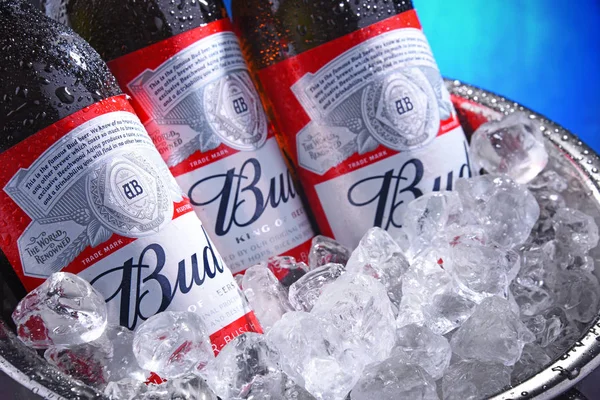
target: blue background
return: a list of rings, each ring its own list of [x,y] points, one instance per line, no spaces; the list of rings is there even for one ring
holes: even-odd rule
[[[569,129],[600,153],[600,58],[600,0],[594,0],[469,0],[413,0],[443,75],[495,92],[520,103],[542,114]]]

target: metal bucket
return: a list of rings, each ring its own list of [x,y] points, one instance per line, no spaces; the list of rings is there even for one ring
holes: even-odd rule
[[[558,125],[516,103],[496,95],[459,82],[446,80],[446,84],[451,93],[466,132],[471,133],[480,123],[517,111],[523,111],[536,116],[542,123],[552,159],[569,164],[573,175],[577,177],[587,190],[595,208],[600,209],[600,160],[597,154],[584,144],[575,136]],[[0,321],[0,370],[17,382],[22,392],[18,398],[31,398],[32,392],[45,399],[106,399],[99,392],[67,376],[51,366],[33,350],[27,348],[17,339],[7,323]],[[600,364],[600,324],[597,318],[584,336],[566,353],[557,361],[526,381],[493,397],[494,400],[523,399],[552,399],[567,392]],[[16,300],[11,297],[10,289],[5,282],[0,282],[0,300],[4,310],[8,311],[14,307]],[[585,399],[574,392],[570,392],[570,399]],[[5,319],[10,314],[4,311]],[[5,389],[0,378],[0,385]]]

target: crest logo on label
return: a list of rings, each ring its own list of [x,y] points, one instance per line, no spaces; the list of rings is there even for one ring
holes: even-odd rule
[[[212,129],[224,143],[235,149],[243,151],[253,151],[262,147],[267,139],[267,128],[266,117],[256,91],[247,73],[241,72],[230,74],[208,85],[204,92],[204,107],[208,123]]]
[[[224,144],[238,151],[256,151],[266,143],[268,132],[267,120],[258,95],[250,77],[236,37],[232,32],[221,32],[204,38],[182,50],[154,69],[147,69],[126,85],[136,101],[152,119],[146,125],[167,165],[172,167],[181,163],[198,151],[205,153]]]
[[[418,29],[409,28],[390,31],[372,38],[342,53],[313,73],[307,73],[290,88],[311,121],[297,133],[298,161],[301,167],[321,175],[355,154],[363,155],[375,150],[381,145],[395,151],[413,150],[429,145],[439,133],[441,121],[452,117],[452,104],[423,33]],[[316,151],[322,142],[335,147],[332,151]]]
[[[88,197],[94,214],[102,224],[106,226],[112,231],[127,237],[141,237],[151,235],[157,232],[164,224],[168,223],[173,212],[173,202],[169,196],[159,174],[153,167],[131,153],[126,156],[116,157],[101,166],[88,176],[87,181]]]
[[[412,68],[392,74],[385,79],[376,82],[368,86],[363,92],[362,101],[363,119],[368,130],[378,142],[391,149],[399,151],[412,149],[424,146],[431,142],[437,135],[440,125],[440,118],[436,96],[430,83],[421,71],[416,68]]]

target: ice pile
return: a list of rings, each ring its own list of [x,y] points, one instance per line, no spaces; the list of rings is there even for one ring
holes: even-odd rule
[[[476,134],[473,155],[476,165],[490,174],[457,180],[454,191],[426,194],[408,205],[402,233],[396,239],[377,227],[369,230],[351,254],[336,241],[319,239],[313,245],[306,274],[291,284],[283,285],[270,279],[272,287],[264,292],[283,293],[288,286],[288,301],[271,297],[270,309],[284,309],[289,302],[296,311],[269,315],[270,330],[264,341],[279,353],[279,370],[318,399],[379,399],[480,399],[527,379],[573,345],[598,312],[600,288],[596,277],[593,252],[598,246],[597,210],[586,198],[584,190],[560,159],[552,159],[552,168],[546,168],[548,157],[536,120],[520,114],[485,126]]]
[[[43,284],[31,292],[20,302],[13,315],[19,338],[26,344],[37,349],[45,349],[44,356],[48,362],[75,378],[100,390],[113,399],[217,399],[203,379],[193,376],[215,357],[206,329],[197,314],[189,312],[166,312],[153,316],[139,326],[135,333],[124,327],[107,325],[107,312],[105,300],[84,280],[73,274],[60,272],[54,274]],[[154,373],[169,379],[168,384],[157,385],[145,384],[159,378]]]
[[[14,313],[21,339],[37,348],[49,347],[45,357],[61,369],[102,389],[114,399],[230,399],[339,400],[388,399],[447,400],[482,399],[528,378],[572,346],[600,309],[600,291],[594,261],[598,253],[597,209],[567,164],[557,158],[546,168],[548,157],[535,120],[519,115],[483,126],[473,137],[473,162],[491,174],[457,180],[454,191],[427,194],[408,204],[402,233],[396,239],[380,228],[369,229],[353,252],[330,238],[315,237],[307,265],[290,257],[277,257],[252,267],[238,281],[266,334],[246,333],[234,339],[214,357],[202,322],[191,313],[163,313],[149,319],[134,332],[106,326],[106,313],[88,284],[68,274],[57,275],[28,296]],[[151,371],[169,379],[167,383],[147,386],[143,383]]]

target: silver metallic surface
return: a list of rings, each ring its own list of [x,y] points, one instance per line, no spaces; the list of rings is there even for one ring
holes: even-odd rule
[[[507,99],[456,81],[445,81],[450,93],[488,107],[496,112],[507,114],[521,110],[537,117],[544,127],[544,135],[552,146],[548,146],[554,156],[573,160],[573,173],[580,177],[581,181],[587,188],[591,197],[600,205],[600,158],[593,150],[583,143],[575,136],[558,125],[531,111]],[[43,398],[56,400],[67,399],[107,399],[98,392],[65,375],[49,365],[33,351],[25,347],[4,324],[0,321],[0,370]],[[523,399],[534,399],[539,400],[552,399],[566,392],[600,365],[600,323],[597,318],[583,338],[557,361],[525,382],[493,397],[494,400]]]

